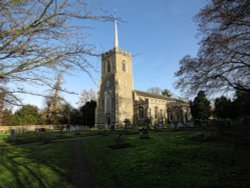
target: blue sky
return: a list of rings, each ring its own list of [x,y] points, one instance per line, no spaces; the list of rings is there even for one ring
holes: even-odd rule
[[[135,89],[145,91],[151,87],[159,87],[164,90],[166,88],[179,96],[183,95],[180,92],[174,89],[174,82],[178,79],[173,75],[179,69],[179,60],[186,55],[196,56],[199,41],[196,37],[197,31],[197,26],[192,19],[207,2],[207,0],[104,0],[88,0],[87,2],[94,6],[99,6],[113,14],[116,9],[116,15],[122,18],[126,23],[120,22],[118,25],[119,47],[132,53],[133,57],[133,65],[134,85]],[[97,52],[103,52],[113,48],[114,38],[114,27],[112,22],[87,22],[82,24],[86,24],[91,27],[84,31],[88,36],[85,40],[89,43],[95,45]],[[98,82],[100,78],[100,68],[101,70],[100,58],[92,58],[88,60],[95,66],[96,71],[92,71],[93,80],[83,72],[75,72],[73,75],[65,77],[63,87],[79,93],[84,89],[91,89],[98,90]],[[43,105],[43,99],[32,96],[24,97],[26,103],[30,103],[42,107]],[[63,94],[66,100],[74,106],[80,97],[77,95],[73,95]]]

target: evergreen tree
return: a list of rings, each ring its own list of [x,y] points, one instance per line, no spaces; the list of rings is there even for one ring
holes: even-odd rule
[[[83,106],[80,109],[81,113],[82,111],[83,117],[83,124],[87,126],[93,127],[95,123],[95,115],[96,103],[95,101],[92,101],[88,102]]]
[[[23,122],[20,116],[15,113],[15,115],[14,113],[11,117],[10,125],[11,124],[12,126],[23,125]]]
[[[238,117],[245,117],[250,116],[250,94],[246,92],[241,91],[237,90],[239,91],[236,91],[236,98],[233,103],[234,103],[234,106],[236,110],[237,108],[237,112],[235,112],[235,115]]]
[[[73,109],[71,112],[71,118],[70,123],[73,125],[83,125],[83,116],[82,112],[78,109]]]
[[[191,114],[192,112],[193,119],[198,120],[206,120],[208,119],[210,115],[210,111],[211,109],[209,100],[207,99],[205,94],[204,91],[199,91],[193,102],[191,104]]]
[[[223,97],[217,98],[215,100],[215,108],[214,112],[217,118],[233,118],[234,116],[233,107],[232,109],[233,105],[233,104],[230,99],[225,98],[227,97],[221,96]]]
[[[47,97],[46,102],[46,106],[47,106],[45,111],[46,115],[47,123],[51,124],[55,124],[54,125],[59,123],[62,116],[62,112],[63,102],[64,101],[62,97],[61,97],[59,93],[60,93],[61,89],[61,83],[62,77],[61,73],[58,73],[57,78],[56,76],[56,81],[53,87],[51,92],[51,96]]]
[[[164,89],[163,91],[162,89],[162,95],[167,97],[171,97],[172,95],[172,94],[168,89]]]
[[[74,110],[72,106],[68,103],[66,103],[62,105],[62,116],[60,120],[60,123],[65,124],[71,124],[72,112]]]
[[[27,125],[36,124],[40,122],[39,112],[38,111],[38,107],[37,107],[33,105],[29,105],[29,104],[21,107],[20,109],[16,111],[14,115],[11,119],[12,125]]]

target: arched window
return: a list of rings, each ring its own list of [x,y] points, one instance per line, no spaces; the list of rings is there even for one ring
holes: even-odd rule
[[[144,109],[141,105],[139,108],[139,117],[140,119],[144,118]]]
[[[107,61],[107,73],[111,72],[111,65],[110,61]]]
[[[124,60],[122,63],[122,69],[125,73],[126,71],[126,65]]]

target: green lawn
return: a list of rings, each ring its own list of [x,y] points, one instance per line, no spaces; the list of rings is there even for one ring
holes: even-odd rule
[[[82,145],[93,173],[95,183],[97,188],[121,188],[125,187],[132,188],[151,188],[155,187],[159,188],[184,187],[250,187],[250,152],[249,145],[243,144],[240,140],[249,141],[240,137],[231,135],[226,139],[218,139],[209,133],[209,130],[193,129],[182,129],[184,130],[162,132],[154,133],[150,132],[150,139],[141,139],[136,135],[124,135],[125,141],[130,143],[134,147],[114,150],[106,146],[113,145],[117,132],[108,136],[90,137],[84,138]],[[61,187],[72,187],[71,183],[72,167],[73,161],[72,157],[74,146],[72,141],[51,142],[53,143],[33,145],[23,147],[19,146],[12,147],[0,147],[0,188],[11,187],[9,188],[22,187],[48,188]],[[1,134],[0,140],[5,140],[8,135]],[[74,136],[72,132],[67,136]],[[30,139],[27,137],[20,137],[23,139]],[[232,133],[230,130],[227,134]],[[204,135],[210,136],[205,138]]]
[[[70,178],[72,162],[71,158],[72,156],[72,142],[62,142],[58,143],[53,143],[47,144],[22,147],[0,147],[0,187],[3,188],[39,188],[70,187]]]
[[[135,146],[130,148],[113,150],[106,146],[114,144],[115,136],[102,137],[96,138],[87,138],[83,145],[94,174],[97,187],[103,188],[122,187],[136,188],[145,187],[151,188],[154,187],[215,187],[250,187],[250,152],[249,147],[243,147],[238,145],[228,144],[222,141],[204,141],[200,142],[189,139],[200,132],[180,131],[176,132],[172,132],[150,133],[150,139],[139,139],[137,135],[133,135],[125,136],[125,140]]]
[[[9,144],[5,141],[9,138],[9,134],[6,134],[0,133],[0,147],[2,146],[6,146]]]

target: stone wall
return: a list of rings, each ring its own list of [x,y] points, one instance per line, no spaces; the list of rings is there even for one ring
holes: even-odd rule
[[[47,130],[59,130],[72,132],[75,131],[89,130],[91,128],[87,126],[77,125],[27,125],[25,126],[0,126],[0,132],[6,133],[13,129],[17,132],[32,132],[37,130],[43,128]]]
[[[52,125],[27,125],[25,126],[0,126],[0,132],[8,132],[12,129],[16,130],[18,132],[25,132],[34,131],[39,128],[44,128],[50,130],[52,130],[56,127]]]

